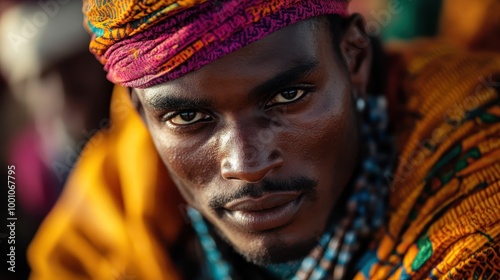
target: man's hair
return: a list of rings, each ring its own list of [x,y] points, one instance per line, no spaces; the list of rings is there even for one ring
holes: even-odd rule
[[[317,20],[318,28],[321,24],[322,28],[328,28],[330,32],[330,36],[332,40],[331,43],[336,55],[343,61],[342,56],[340,45],[341,41],[346,29],[348,20],[340,15],[332,14],[330,15],[326,15],[315,18],[316,22]]]
[[[334,14],[332,15],[328,15],[326,16],[329,26],[333,40],[334,46],[339,49],[337,50],[340,51],[339,45],[340,45],[341,39],[344,34],[345,29],[347,26],[347,20],[341,16],[339,15]]]

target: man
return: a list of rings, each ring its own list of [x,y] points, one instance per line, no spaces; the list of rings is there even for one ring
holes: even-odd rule
[[[500,68],[500,59],[494,55],[475,54],[465,59],[462,51],[425,43],[409,57],[402,57],[405,67],[400,73],[403,92],[391,91],[394,115],[400,116],[396,131],[399,162],[391,174],[392,144],[386,130],[385,100],[368,94],[372,52],[360,16],[348,16],[346,1],[219,1],[85,2],[88,29],[95,34],[90,48],[108,71],[108,79],[131,90],[117,89],[111,109],[116,121],[100,146],[81,161],[70,182],[70,187],[44,226],[32,248],[33,280],[57,276],[63,279],[174,279],[389,279],[448,279],[499,275],[499,164],[498,160],[499,98],[490,78],[481,88],[472,73],[486,78]],[[471,72],[449,75],[452,69],[466,69]],[[133,106],[139,115],[128,113],[126,106]],[[180,202],[176,187],[186,203]]]

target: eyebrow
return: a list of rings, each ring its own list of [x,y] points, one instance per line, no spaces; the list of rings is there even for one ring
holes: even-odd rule
[[[250,98],[251,98],[276,92],[293,83],[313,73],[318,70],[319,61],[315,60],[308,60],[306,61],[299,61],[284,71],[279,73],[272,78],[259,85],[250,91]],[[212,101],[206,99],[186,98],[170,96],[166,96],[161,93],[153,95],[145,101],[146,106],[151,109],[157,111],[176,111],[184,109],[201,109],[214,106]]]
[[[267,94],[276,92],[283,89],[285,87],[289,86],[293,83],[310,75],[317,71],[320,63],[316,60],[308,60],[306,61],[299,61],[287,69],[283,72],[279,73],[269,80],[251,90],[250,96],[253,97]]]
[[[212,103],[208,100],[202,99],[196,99],[177,97],[165,96],[161,94],[156,94],[146,100],[146,106],[151,109],[157,111],[163,110],[164,111],[175,111],[185,109],[199,109],[204,108],[211,107]]]

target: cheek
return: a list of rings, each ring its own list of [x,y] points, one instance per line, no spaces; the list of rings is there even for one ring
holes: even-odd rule
[[[351,168],[355,168],[353,167],[357,152],[357,130],[355,112],[353,107],[352,96],[350,92],[346,91],[342,94],[338,94],[339,98],[336,98],[332,111],[323,121],[319,127],[325,133],[318,141],[318,153],[322,150],[325,152],[319,154],[325,163],[324,167],[330,167],[329,171],[335,173],[336,177],[340,174],[348,174]]]
[[[296,123],[297,128],[284,139],[283,143],[288,143],[291,154],[299,155],[296,162],[306,162],[318,169],[328,169],[330,173],[337,170],[338,168],[343,169],[342,165],[351,158],[353,158],[356,129],[355,120],[350,92],[347,87],[339,91],[334,85],[332,90],[321,93],[321,98],[318,98],[311,109],[307,111],[307,115],[299,116],[294,119],[302,121]]]
[[[215,175],[219,174],[215,160],[215,149],[210,141],[193,137],[189,138],[184,138],[181,140],[174,136],[170,136],[159,131],[152,132],[152,136],[158,152],[163,162],[169,171],[172,179],[176,184],[187,201],[196,201],[203,196],[199,195],[203,190],[203,186],[207,185],[213,180]]]
[[[339,90],[339,87],[331,86],[332,90],[324,92],[305,113],[291,117],[294,129],[288,132],[281,140],[280,144],[284,147],[285,163],[288,174],[301,174],[314,179],[318,181],[317,195],[304,206],[304,213],[294,227],[299,233],[303,227],[309,229],[306,235],[313,237],[320,234],[324,229],[341,193],[346,187],[355,167],[357,150],[357,135],[356,118],[349,88]]]

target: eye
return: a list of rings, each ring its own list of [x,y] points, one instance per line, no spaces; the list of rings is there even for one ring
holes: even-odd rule
[[[282,91],[277,94],[268,102],[267,106],[271,106],[279,104],[288,103],[294,102],[294,101],[298,100],[306,94],[308,92],[304,89],[294,88],[290,89],[287,89]]]
[[[177,126],[194,124],[195,123],[203,120],[207,120],[210,119],[210,116],[206,114],[196,111],[184,111],[179,113],[178,113],[169,118],[168,121]]]

